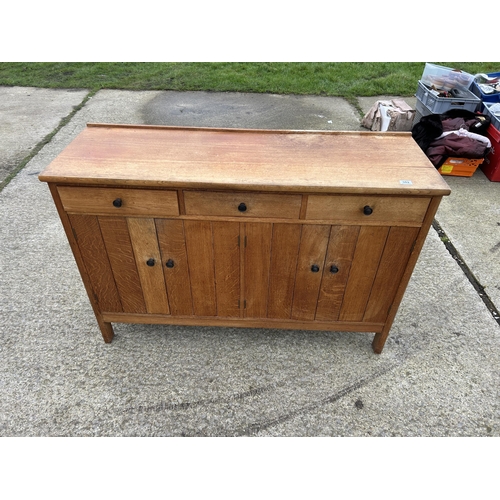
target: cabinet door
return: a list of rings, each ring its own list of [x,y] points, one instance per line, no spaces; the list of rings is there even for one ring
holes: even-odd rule
[[[195,316],[240,317],[240,222],[220,222],[185,220],[184,224],[190,287],[192,296],[193,312]]]
[[[129,313],[146,313],[147,311],[139,275],[128,228],[127,219],[123,217],[100,217],[98,219],[102,235],[114,278],[123,307],[123,311]]]
[[[246,305],[245,316],[275,319],[291,319],[303,321],[337,321],[360,228],[356,226],[304,225],[278,223],[272,224],[245,224],[244,294]]]
[[[162,261],[162,265],[170,309],[172,315],[193,316],[193,306],[185,238],[184,224],[182,220],[170,219],[155,219],[158,240]]]
[[[322,321],[337,321],[343,301],[345,290],[351,267],[354,252],[358,238],[360,228],[357,226],[332,226],[330,232],[327,254],[324,267],[315,319]]]
[[[138,272],[146,306],[147,312],[151,314],[169,314],[170,310],[162,267],[162,260],[158,243],[155,222],[153,218],[128,218],[127,223]]]
[[[382,323],[386,320],[418,234],[420,228],[412,227],[360,227],[349,275],[338,319],[342,321],[369,322]]]
[[[326,252],[328,244],[330,231],[330,226],[326,225],[304,225],[302,229],[295,282],[292,310],[292,319],[297,320],[307,320],[311,321],[315,319],[316,309],[324,268]]]
[[[273,224],[270,265],[268,302],[267,317],[274,319],[290,319],[291,315],[293,300],[298,257],[301,238],[302,225],[298,224],[278,224]]]
[[[244,243],[244,296],[243,300],[245,317],[263,318],[267,317],[270,263],[273,225],[270,223],[247,223],[242,225],[242,235]]]
[[[218,317],[240,317],[240,223],[236,222],[213,222],[212,226],[214,261],[213,263],[215,276],[216,308],[216,313]]]
[[[216,316],[217,312],[216,303],[214,262],[212,228],[212,223],[209,221],[200,221],[184,220],[186,246],[192,297],[193,307],[193,312],[195,316]]]
[[[364,226],[360,228],[349,275],[338,319],[342,321],[352,321],[357,322],[362,321],[371,290],[386,241],[389,230],[389,227]]]
[[[419,228],[411,227],[391,227],[387,239],[374,281],[365,312],[364,311],[363,321],[372,322],[384,322],[388,315],[402,278],[419,232]]]
[[[69,218],[73,233],[77,242],[93,293],[101,311],[106,312],[123,312],[122,301],[115,280],[106,249],[99,222],[98,217],[93,215],[84,215],[70,214]]]

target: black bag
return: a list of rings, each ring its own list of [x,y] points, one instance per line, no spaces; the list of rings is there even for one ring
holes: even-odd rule
[[[471,132],[485,136],[491,121],[490,117],[481,113],[460,109],[453,109],[443,114],[433,114],[422,117],[419,122],[412,127],[412,136],[419,146],[425,152],[433,141],[443,133],[443,128],[442,121],[448,118],[463,118],[465,127]]]
[[[491,123],[491,118],[487,115],[485,115],[479,112],[473,112],[466,110],[457,109],[453,109],[441,115],[441,119],[448,118],[463,118],[468,126],[468,131],[482,135],[486,135],[486,131]]]

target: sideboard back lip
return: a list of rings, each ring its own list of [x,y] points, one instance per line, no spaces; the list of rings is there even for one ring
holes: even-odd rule
[[[154,129],[163,130],[183,130],[219,132],[253,133],[286,134],[311,134],[334,135],[361,135],[359,136],[379,135],[381,132],[367,131],[360,131],[308,129],[277,129],[255,128],[229,127],[215,127],[193,126],[171,125],[132,124],[121,124],[89,122],[86,126],[90,128],[100,127],[103,128]],[[387,136],[411,136],[411,132],[403,131],[388,131],[383,134]]]

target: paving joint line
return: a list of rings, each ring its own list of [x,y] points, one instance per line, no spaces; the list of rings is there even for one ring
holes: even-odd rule
[[[0,182],[0,194],[6,186],[16,177],[19,172],[23,170],[30,161],[42,150],[44,146],[51,142],[53,138],[63,127],[69,123],[74,116],[88,101],[92,97],[96,94],[97,90],[93,90],[88,92],[88,93],[80,103],[80,104],[73,106],[73,110],[69,114],[62,118],[56,128],[35,145],[33,149],[5,179]]]
[[[434,219],[432,225],[435,230],[448,251],[452,257],[457,263],[484,303],[494,319],[500,326],[500,312],[490,298],[482,285],[468,266],[439,223],[436,219]]]

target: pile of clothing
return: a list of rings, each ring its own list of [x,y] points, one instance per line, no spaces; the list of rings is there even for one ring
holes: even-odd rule
[[[440,115],[433,114],[422,117],[420,121],[413,126],[411,135],[437,169],[450,157],[477,159],[485,157],[491,151],[491,142],[485,135],[491,120],[489,116],[464,110],[452,110]]]

